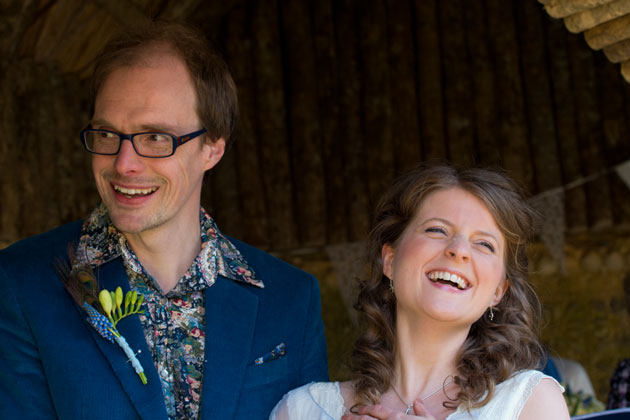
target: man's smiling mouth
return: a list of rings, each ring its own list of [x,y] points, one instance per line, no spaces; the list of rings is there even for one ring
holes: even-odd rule
[[[136,188],[136,189],[125,188],[117,185],[113,185],[114,190],[128,198],[131,198],[141,196],[145,196],[150,194],[156,191],[159,187],[153,187],[141,189]]]

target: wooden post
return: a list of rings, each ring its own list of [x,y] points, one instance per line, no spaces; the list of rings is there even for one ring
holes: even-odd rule
[[[368,186],[370,200],[375,201],[390,184],[394,176],[394,147],[391,120],[393,110],[389,90],[390,81],[386,12],[384,0],[367,0],[360,9],[359,30],[359,41],[362,67],[363,91],[363,110],[365,129]]]
[[[298,237],[302,246],[321,245],[325,243],[326,229],[325,188],[324,183],[322,153],[322,138],[318,119],[317,80],[317,69],[315,63],[313,33],[311,26],[309,5],[299,0],[284,0],[281,4],[281,26],[283,33],[282,39],[286,52],[285,59],[290,72],[285,73],[288,106],[290,146],[292,157],[292,170],[295,188],[296,210],[298,225]]]
[[[341,243],[347,242],[348,223],[347,212],[348,198],[346,184],[343,176],[344,166],[344,158],[343,151],[345,138],[340,133],[340,126],[344,123],[340,119],[340,87],[345,81],[342,75],[337,70],[336,65],[338,58],[337,51],[335,47],[335,29],[333,11],[331,1],[320,1],[317,6],[311,12],[313,20],[313,33],[315,49],[315,65],[317,69],[317,81],[316,85],[322,147],[323,175],[325,182],[325,207],[326,215],[325,235],[324,239],[326,244]],[[341,53],[346,55],[346,50]]]
[[[242,7],[234,10],[227,19],[228,33],[226,40],[226,59],[230,67],[239,92],[239,103],[240,113],[237,131],[234,135],[233,150],[227,152],[234,155],[235,161],[235,182],[237,182],[240,206],[239,210],[240,216],[238,231],[241,239],[256,246],[270,247],[268,217],[259,151],[261,147],[255,128],[255,116],[257,111],[255,107],[255,93],[252,60],[252,42],[250,37],[251,29],[251,9]]]
[[[486,166],[502,166],[502,160],[499,145],[498,123],[496,116],[499,111],[496,106],[495,70],[490,55],[488,43],[488,32],[487,21],[483,2],[472,1],[463,9],[464,15],[468,50],[469,68],[472,84],[472,98],[476,145],[480,163]]]
[[[334,1],[336,21],[335,25],[337,32],[336,49],[340,52],[337,57],[337,64],[336,69],[340,79],[339,97],[340,109],[340,128],[337,140],[341,143],[344,166],[342,173],[346,190],[347,211],[346,216],[349,241],[365,240],[368,229],[370,208],[367,181],[366,157],[367,153],[364,128],[361,117],[361,85],[358,41],[357,2],[353,0]]]
[[[439,22],[441,29],[443,67],[446,120],[446,128],[448,147],[448,157],[454,163],[466,166],[473,164],[477,159],[474,141],[474,118],[473,109],[470,105],[473,101],[472,89],[470,78],[468,55],[463,17],[463,9],[458,2],[448,1],[439,3]]]
[[[404,172],[419,164],[421,157],[421,143],[419,134],[418,115],[418,104],[416,91],[414,36],[412,29],[412,22],[413,18],[409,1],[387,0],[387,7],[390,74],[390,89],[392,101],[395,105],[395,110],[391,116],[391,121],[395,134],[393,138],[395,166],[397,172]]]
[[[287,138],[286,105],[284,98],[282,60],[280,48],[279,26],[276,0],[257,0],[252,17],[252,34],[254,57],[253,67],[257,85],[254,95],[257,112],[255,116],[259,132],[260,146],[260,158],[264,168],[261,172],[267,203],[267,213],[269,217],[269,239],[270,249],[283,249],[298,246],[295,216],[289,142]]]
[[[597,90],[597,84],[594,67],[593,54],[578,37],[569,37],[569,49],[571,54],[573,78],[573,87],[575,94],[576,112],[578,116],[576,120],[579,150],[585,176],[596,175],[607,166],[600,146],[603,139],[601,111]],[[610,226],[612,222],[611,203],[610,194],[605,177],[600,176],[592,181],[585,184],[587,199],[589,226],[595,229]]]
[[[621,73],[625,79],[626,81],[630,83],[630,60],[627,60],[622,63],[621,64]]]
[[[549,18],[532,2],[519,2],[516,10],[518,18],[518,32],[527,45],[520,44],[522,74],[524,85],[523,93],[526,105],[527,125],[529,129],[529,136],[532,152],[532,165],[535,171],[537,192],[545,191],[562,185],[561,177],[559,168],[556,141],[557,140],[554,123],[554,112],[551,95],[549,88],[550,84],[545,53],[547,47],[541,18]]]
[[[442,59],[440,47],[440,41],[436,0],[415,0],[414,4],[415,14],[415,26],[414,30],[418,53],[416,59],[417,76],[418,84],[419,131],[422,142],[424,159],[442,159],[447,157],[443,109],[443,90]]]
[[[549,67],[555,119],[555,126],[559,158],[558,163],[562,173],[563,185],[568,184],[573,181],[581,179],[583,175],[579,152],[580,148],[577,137],[575,101],[575,95],[572,85],[571,61],[568,52],[567,36],[574,37],[576,36],[568,34],[561,22],[557,20],[547,20],[546,25],[547,42],[549,50],[555,52],[549,55]],[[580,185],[565,192],[565,216],[567,231],[574,232],[584,231],[588,228],[586,198],[584,186]]]
[[[497,107],[499,111],[497,118],[499,122],[499,133],[501,137],[503,162],[506,170],[529,191],[534,191],[534,182],[532,174],[531,160],[523,157],[530,156],[530,152],[528,143],[523,100],[522,81],[519,59],[519,52],[512,3],[501,0],[487,0],[487,6],[489,34],[491,50],[491,56],[494,60],[497,88]]]

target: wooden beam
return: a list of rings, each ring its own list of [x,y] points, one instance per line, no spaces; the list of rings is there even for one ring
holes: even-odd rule
[[[588,44],[592,49],[597,50],[608,46],[625,39],[630,38],[630,15],[626,15],[621,17],[597,26],[589,30],[584,33],[585,39]]]
[[[630,13],[630,0],[617,0],[617,1],[599,6],[591,9],[568,16],[564,20],[565,25],[568,30],[573,33],[579,33],[622,16]]]
[[[549,15],[555,18],[564,18],[564,17],[603,5],[617,1],[618,0],[551,0],[546,4],[545,9]]]
[[[616,63],[622,62],[630,59],[630,38],[629,38],[608,46],[603,49],[604,52],[609,61]]]

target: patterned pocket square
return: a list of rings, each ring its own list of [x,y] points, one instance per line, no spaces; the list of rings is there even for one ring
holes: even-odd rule
[[[272,350],[268,353],[254,360],[254,365],[261,365],[268,362],[278,359],[282,357],[286,354],[286,346],[284,342],[283,342],[278,345]]]

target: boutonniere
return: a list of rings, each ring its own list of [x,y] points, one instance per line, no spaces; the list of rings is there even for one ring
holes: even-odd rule
[[[60,266],[58,270],[61,278],[66,289],[77,303],[87,314],[87,322],[104,338],[111,342],[119,345],[124,352],[143,384],[147,385],[147,379],[141,364],[125,339],[116,328],[119,321],[128,316],[143,312],[142,305],[144,296],[134,291],[128,291],[124,295],[120,286],[114,291],[109,291],[105,289],[99,290],[96,278],[89,264],[81,264],[74,266],[74,262],[72,268]],[[73,253],[71,252],[71,262]]]

